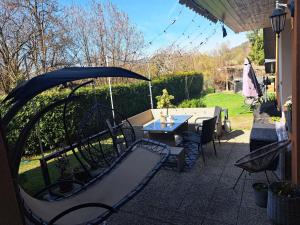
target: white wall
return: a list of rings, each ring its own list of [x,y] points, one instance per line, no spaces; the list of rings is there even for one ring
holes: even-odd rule
[[[292,95],[292,84],[291,63],[292,58],[291,53],[291,24],[290,19],[287,19],[284,31],[280,34],[279,45],[279,85],[280,97],[280,101],[283,105],[287,98],[288,97]]]

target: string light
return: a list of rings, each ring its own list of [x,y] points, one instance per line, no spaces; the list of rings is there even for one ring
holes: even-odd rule
[[[184,49],[188,55],[191,50],[192,49],[186,50],[189,46],[194,49],[198,48],[205,45],[209,40],[216,32],[216,28],[215,27],[212,33],[212,34],[208,36],[198,44],[197,45],[193,45],[195,41],[199,39],[202,35],[206,33],[207,29],[211,28],[212,24],[212,22],[211,22],[203,29],[201,29],[199,33],[195,35],[192,39],[191,38],[191,34],[186,34],[186,32],[191,25],[191,24],[195,23],[195,19],[197,15],[198,14],[195,14],[191,21],[190,21],[181,34],[178,38],[173,41],[169,47],[174,47],[174,46],[182,37],[186,37],[187,40],[191,39],[192,40],[190,40],[188,44],[182,47],[179,46],[182,44],[178,44],[177,46],[179,54],[179,56],[172,54],[167,55],[167,60],[179,58],[184,56],[186,56],[180,52]],[[148,42],[148,44],[144,46],[144,48],[148,47],[153,44],[154,41],[159,37],[164,34],[166,34],[169,29],[177,22],[179,17],[181,16],[183,11],[183,7],[179,10],[178,14],[175,19],[171,20],[170,24],[168,24],[162,32],[155,36],[152,40]],[[134,63],[135,64],[144,64],[149,63],[149,62],[153,57],[149,56],[134,60],[126,60],[118,58],[119,59],[113,58],[108,56],[110,59],[128,64]],[[137,51],[133,51],[127,55],[135,55]],[[202,25],[197,25],[197,28],[200,29]],[[194,34],[194,31],[190,32]]]

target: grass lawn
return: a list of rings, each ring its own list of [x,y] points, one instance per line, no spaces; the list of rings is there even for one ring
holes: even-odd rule
[[[207,107],[218,106],[222,107],[223,108],[227,108],[229,113],[229,118],[231,117],[248,115],[252,115],[252,113],[248,108],[244,106],[244,98],[242,95],[229,92],[220,92],[222,93],[217,93],[209,94],[203,97],[203,101]]]
[[[28,193],[33,195],[43,188],[45,187],[43,176],[41,169],[40,164],[41,155],[36,155],[38,156],[23,157],[20,165],[19,172],[19,182],[21,185]],[[51,182],[55,182],[60,176],[60,171],[57,165],[57,160],[52,159],[47,162],[48,169],[51,181]],[[67,152],[67,156],[69,163],[67,167],[70,172],[77,167],[81,168],[80,164],[71,151]],[[102,146],[103,150],[112,149],[112,140],[103,140]],[[76,148],[75,151],[83,162],[85,162],[83,158],[79,154]],[[98,148],[98,144],[94,144],[94,148]],[[89,166],[85,163],[87,167]]]
[[[191,107],[200,107],[204,104],[207,107],[219,106],[223,108],[227,108],[229,115],[229,120],[231,121],[232,129],[250,130],[252,125],[253,117],[252,113],[247,106],[244,105],[244,96],[230,92],[221,92],[219,93],[212,93],[198,99],[194,99],[184,102],[186,106]],[[182,104],[177,107],[184,107]]]
[[[23,158],[20,165],[19,172],[20,176],[19,178],[19,182],[24,189],[29,193],[31,194],[35,194],[36,193],[43,188],[45,184],[44,183],[42,172],[40,167],[40,163],[39,159],[41,158],[41,154],[37,156],[33,156],[29,158]],[[55,160],[51,160],[47,163],[48,167],[49,173],[51,180],[55,182],[59,177],[60,175],[59,169],[57,168]],[[68,159],[70,164],[70,168],[73,168],[79,166],[79,164],[72,153],[70,151],[68,154]]]

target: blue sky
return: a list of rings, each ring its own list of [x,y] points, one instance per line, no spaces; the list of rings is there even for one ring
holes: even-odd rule
[[[228,28],[227,29],[228,36],[225,38],[222,37],[222,33],[221,24],[210,24],[210,21],[201,16],[197,15],[192,11],[186,7],[178,3],[180,0],[153,0],[149,1],[139,0],[110,0],[115,4],[123,11],[127,13],[130,19],[144,35],[146,44],[152,40],[152,44],[148,48],[148,52],[153,52],[158,49],[169,45],[176,41],[176,45],[180,48],[187,50],[196,48],[203,52],[211,52],[225,41],[231,48],[247,41],[246,34],[242,33],[236,34]],[[69,5],[73,2],[84,6],[88,0],[59,0],[62,5]],[[216,29],[216,33],[204,44],[200,45],[200,43],[205,41],[205,39],[213,33],[214,29]],[[175,19],[177,21],[164,32],[163,32]]]

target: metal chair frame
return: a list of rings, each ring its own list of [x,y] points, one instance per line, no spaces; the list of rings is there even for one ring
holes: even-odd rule
[[[288,140],[277,142],[276,142],[262,147],[244,156],[238,160],[236,162],[234,165],[240,168],[242,168],[242,171],[238,177],[233,187],[234,190],[244,172],[246,171],[251,174],[253,173],[264,172],[268,183],[270,183],[269,176],[268,178],[267,172],[269,167],[277,158],[280,154],[286,151],[287,147],[290,143],[292,141]],[[267,155],[272,157],[268,160],[268,162],[263,165],[262,165],[256,169],[254,168],[252,169],[246,166],[247,163],[250,163],[264,159]],[[272,172],[276,178],[277,179],[279,180],[278,176],[275,174],[273,170],[272,171]]]

